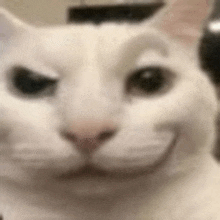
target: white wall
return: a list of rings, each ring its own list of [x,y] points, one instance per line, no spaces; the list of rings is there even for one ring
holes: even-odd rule
[[[79,0],[5,0],[5,8],[6,8],[13,13],[23,19],[31,23],[39,25],[48,24],[60,24],[65,23],[66,19],[66,11],[67,7],[71,5],[75,5],[79,3]]]
[[[1,8],[4,4],[4,0],[0,0],[0,6]]]

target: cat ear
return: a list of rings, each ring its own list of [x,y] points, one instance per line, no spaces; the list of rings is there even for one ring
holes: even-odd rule
[[[156,29],[160,31],[164,31],[164,25],[166,26],[168,22],[167,23],[167,19],[170,15],[171,8],[171,4],[167,4],[169,5],[166,5],[155,14],[148,20],[146,20],[146,24],[152,27],[154,28],[152,29]],[[167,36],[172,37],[170,33],[167,33]],[[145,26],[145,21],[144,24]]]
[[[153,17],[148,20],[150,21],[147,21],[148,23],[154,27],[157,27],[155,28],[160,29],[162,25],[163,24],[165,19],[168,15],[170,10],[170,5],[166,6],[163,7],[165,8],[160,9],[157,13],[153,15]]]
[[[150,21],[153,26],[156,27],[170,35],[173,39],[177,40],[183,44],[190,47],[195,45],[200,37],[203,20],[208,13],[210,7],[213,0],[175,0],[166,1],[167,5],[157,13],[155,15]]]
[[[19,32],[24,31],[29,28],[29,25],[26,24],[4,9],[2,8],[0,8],[0,43],[3,43],[7,41],[13,36],[17,34]]]

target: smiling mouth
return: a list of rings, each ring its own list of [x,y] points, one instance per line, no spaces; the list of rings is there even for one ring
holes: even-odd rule
[[[70,180],[78,178],[87,177],[107,177],[109,175],[108,172],[97,168],[95,166],[89,165],[85,165],[85,166],[81,168],[77,171],[71,171],[61,175],[59,178],[61,180]]]
[[[140,171],[128,172],[120,170],[121,171],[106,171],[97,167],[93,165],[87,165],[76,171],[71,171],[61,175],[57,178],[61,181],[69,181],[83,178],[82,179],[86,178],[91,179],[107,179],[111,178],[112,179],[130,179],[138,176],[143,174],[147,170],[143,171],[144,170]]]
[[[155,163],[150,166],[140,169],[136,169],[128,168],[125,170],[121,170],[107,171],[96,166],[92,164],[86,165],[76,171],[71,171],[64,173],[56,178],[60,181],[69,181],[84,178],[110,179],[108,178],[115,179],[132,179],[137,178],[141,176],[155,172],[159,167],[163,166],[166,161],[172,153],[173,149],[175,149],[176,144],[178,139],[178,135],[177,135],[172,142],[165,152]]]

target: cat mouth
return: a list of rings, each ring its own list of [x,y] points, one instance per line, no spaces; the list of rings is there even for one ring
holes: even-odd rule
[[[169,146],[168,146],[166,151],[151,165],[146,167],[140,168],[132,168],[111,170],[106,170],[95,165],[91,163],[85,165],[79,169],[75,171],[76,170],[71,170],[60,175],[55,178],[59,180],[60,181],[73,181],[77,179],[85,178],[89,178],[89,179],[93,178],[102,179],[106,178],[107,179],[131,179],[155,172],[160,167],[164,165],[164,164],[169,158],[175,148],[176,144],[177,146],[178,135],[175,136],[175,137]]]
[[[76,171],[71,171],[61,175],[58,178],[59,181],[72,181],[82,179],[116,179],[132,179],[135,177],[137,177],[142,175],[147,172],[145,171],[147,170],[137,171],[132,171],[134,172],[128,171],[107,171],[97,167],[93,165],[87,165]]]
[[[85,166],[76,171],[70,171],[59,176],[58,178],[61,180],[70,180],[85,177],[105,177],[109,176],[109,174],[108,172],[98,168],[92,165],[85,165]]]

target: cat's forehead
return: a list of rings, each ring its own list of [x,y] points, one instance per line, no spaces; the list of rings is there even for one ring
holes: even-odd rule
[[[72,25],[60,27],[41,28],[37,28],[24,33],[19,37],[14,39],[14,43],[12,47],[12,54],[14,58],[26,63],[31,59],[42,61],[44,63],[51,63],[64,66],[68,68],[75,64],[80,65],[81,62],[87,63],[92,62],[94,63],[98,61],[104,63],[109,61],[116,62],[116,60],[121,59],[125,56],[127,58],[132,56],[137,57],[142,50],[149,49],[165,51],[167,46],[160,40],[158,40],[160,35],[157,31],[147,27],[143,28],[134,25],[120,24],[107,24],[99,26],[91,25]]]
[[[63,51],[71,53],[72,51],[74,54],[77,49],[78,55],[82,52],[86,53],[93,50],[93,52],[105,53],[109,52],[112,53],[116,50],[120,49],[121,45],[132,44],[131,40],[136,37],[143,35],[147,36],[150,30],[147,28],[144,29],[124,24],[120,25],[114,24],[105,24],[100,26],[92,25],[74,25],[66,26],[58,28],[50,28],[38,29],[36,37],[39,38],[39,42],[46,51],[61,52]]]
[[[148,27],[142,28],[136,25],[107,23],[99,26],[90,24],[84,25],[70,25],[61,27],[41,28],[36,31],[40,34],[38,35],[45,40],[48,39],[48,40],[52,39],[58,43],[72,44],[76,43],[90,41],[92,44],[92,41],[96,41],[100,44],[105,43],[109,43],[111,42],[115,44],[123,43],[130,39],[134,37],[145,33],[147,35],[148,32],[153,31],[153,28]]]

